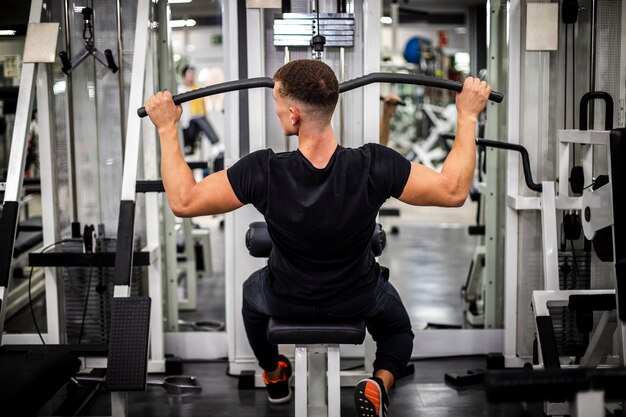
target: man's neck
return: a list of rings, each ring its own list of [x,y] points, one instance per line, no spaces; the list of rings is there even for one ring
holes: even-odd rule
[[[299,141],[298,150],[317,168],[322,168],[326,167],[329,161],[338,145],[332,126],[328,125],[321,130],[315,129],[307,129],[305,126],[300,128],[298,137]]]

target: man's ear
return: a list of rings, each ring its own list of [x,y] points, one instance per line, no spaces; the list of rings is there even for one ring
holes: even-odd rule
[[[292,126],[294,126],[298,124],[300,120],[300,116],[299,111],[296,107],[291,106],[289,108],[291,116],[291,122]]]

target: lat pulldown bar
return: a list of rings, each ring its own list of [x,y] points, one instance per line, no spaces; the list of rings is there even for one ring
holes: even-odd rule
[[[342,93],[373,83],[383,83],[410,84],[438,88],[460,92],[463,86],[462,83],[429,76],[419,75],[388,73],[372,73],[367,75],[344,82],[339,85],[339,92]],[[226,92],[262,87],[274,88],[274,81],[268,77],[253,78],[226,82],[201,88],[173,96],[173,100],[176,105],[192,100]],[[492,92],[489,97],[489,100],[500,103],[504,98],[502,93]],[[142,118],[147,116],[145,107],[141,107],[137,110],[137,114]]]

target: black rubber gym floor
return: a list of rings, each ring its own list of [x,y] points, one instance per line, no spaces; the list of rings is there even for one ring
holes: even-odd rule
[[[488,404],[481,385],[457,389],[444,383],[444,372],[461,372],[482,367],[485,361],[484,357],[461,357],[414,361],[416,373],[401,379],[390,393],[390,417],[410,417],[419,416],[438,417],[442,416],[485,417],[500,416],[504,417],[543,416],[541,404]],[[128,393],[129,412],[127,416],[175,417],[208,417],[230,416],[247,417],[294,417],[294,401],[279,406],[268,403],[264,389],[237,390],[238,378],[226,376],[227,362],[199,363],[185,363],[184,372],[197,378],[202,387],[202,393],[187,395],[172,395],[157,387],[149,387],[146,392]],[[110,411],[109,395],[99,395],[84,416],[98,416],[107,415]],[[349,388],[342,388],[341,397],[341,415],[349,417],[356,416],[353,401],[353,390]],[[38,415],[49,415],[54,405],[53,401]]]

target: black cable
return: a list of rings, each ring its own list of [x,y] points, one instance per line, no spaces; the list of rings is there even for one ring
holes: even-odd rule
[[[28,290],[29,306],[32,318],[39,337],[43,345],[46,345],[45,340],[44,340],[36,319],[33,306],[32,295],[31,289],[32,277],[34,266],[31,267],[28,279]],[[64,239],[53,243],[45,247],[40,253],[44,253],[49,249],[57,245],[70,241],[69,239]]]
[[[573,263],[573,267],[574,277],[576,281],[576,288],[578,289],[582,289],[580,285],[580,280],[579,269],[578,265],[577,258],[574,246],[574,242],[571,238],[570,240],[572,253]]]
[[[85,321],[89,298],[92,278],[93,264],[93,253],[90,253],[90,261],[88,278],[87,289],[87,293],[85,299],[79,335],[78,341],[78,345],[81,345]]]

